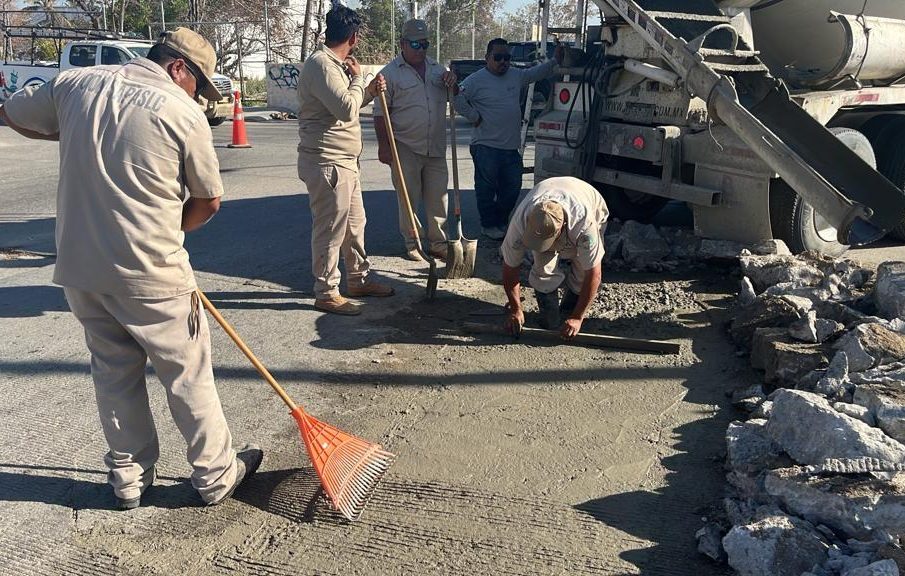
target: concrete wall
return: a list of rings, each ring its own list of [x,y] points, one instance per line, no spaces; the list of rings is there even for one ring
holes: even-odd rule
[[[297,93],[298,80],[302,67],[302,63],[272,63],[267,66],[267,94],[268,108],[296,113],[298,106]],[[382,69],[384,65],[362,65],[362,69],[366,82],[370,82],[377,73]]]

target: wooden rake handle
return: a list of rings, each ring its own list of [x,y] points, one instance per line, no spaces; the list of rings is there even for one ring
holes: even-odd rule
[[[296,405],[267,369],[258,359],[243,341],[238,334],[214,306],[206,296],[200,289],[195,289],[200,298],[204,306],[250,361],[260,374],[281,398],[291,411],[295,411],[298,407]]]
[[[412,238],[416,243],[417,249],[423,254],[419,235],[417,231],[417,226],[400,161],[386,99],[385,91],[381,90],[378,93],[390,146],[393,161],[392,168],[395,173],[400,184],[400,189],[398,194],[404,205],[407,213],[411,227],[411,234]]]
[[[449,88],[448,93],[450,128],[450,139],[452,159],[453,180],[454,190],[454,214],[457,218],[461,216],[460,191],[457,152],[457,147],[456,124],[453,88]]]

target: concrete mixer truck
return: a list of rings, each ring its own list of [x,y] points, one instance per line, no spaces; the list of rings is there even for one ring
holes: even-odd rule
[[[695,232],[703,237],[750,242],[771,238],[783,239],[795,252],[811,250],[828,255],[840,255],[849,246],[869,243],[886,235],[905,241],[905,36],[905,1],[893,0],[596,0],[581,12],[582,21],[599,23],[577,29],[585,50],[572,50],[553,91],[552,108],[535,120],[535,179],[570,173],[595,184],[607,200],[613,215],[621,219],[648,220],[670,199],[686,202],[693,209]]]

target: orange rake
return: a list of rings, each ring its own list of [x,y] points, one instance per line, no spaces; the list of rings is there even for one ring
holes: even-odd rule
[[[358,520],[378,483],[396,457],[378,445],[346,433],[309,415],[293,401],[199,288],[197,292],[204,306],[291,410],[291,414],[298,424],[309,457],[325,491],[334,507],[349,520]]]

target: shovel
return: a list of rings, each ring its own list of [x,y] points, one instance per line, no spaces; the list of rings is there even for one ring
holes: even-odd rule
[[[423,250],[418,232],[417,225],[408,193],[398,154],[386,99],[385,92],[381,89],[379,96],[393,160],[392,167],[400,184],[398,192],[399,200],[406,210],[411,228],[410,234],[415,243],[416,248],[421,257],[429,263],[429,271],[426,289],[428,299],[432,300],[435,296],[438,283],[437,263],[431,254],[426,254]]]
[[[464,238],[462,229],[461,206],[457,154],[456,124],[453,91],[450,87],[448,93],[450,124],[450,136],[452,152],[453,181],[454,189],[454,219],[449,228],[448,232],[447,255],[445,273],[445,279],[471,278],[474,272],[477,247],[477,240]]]

